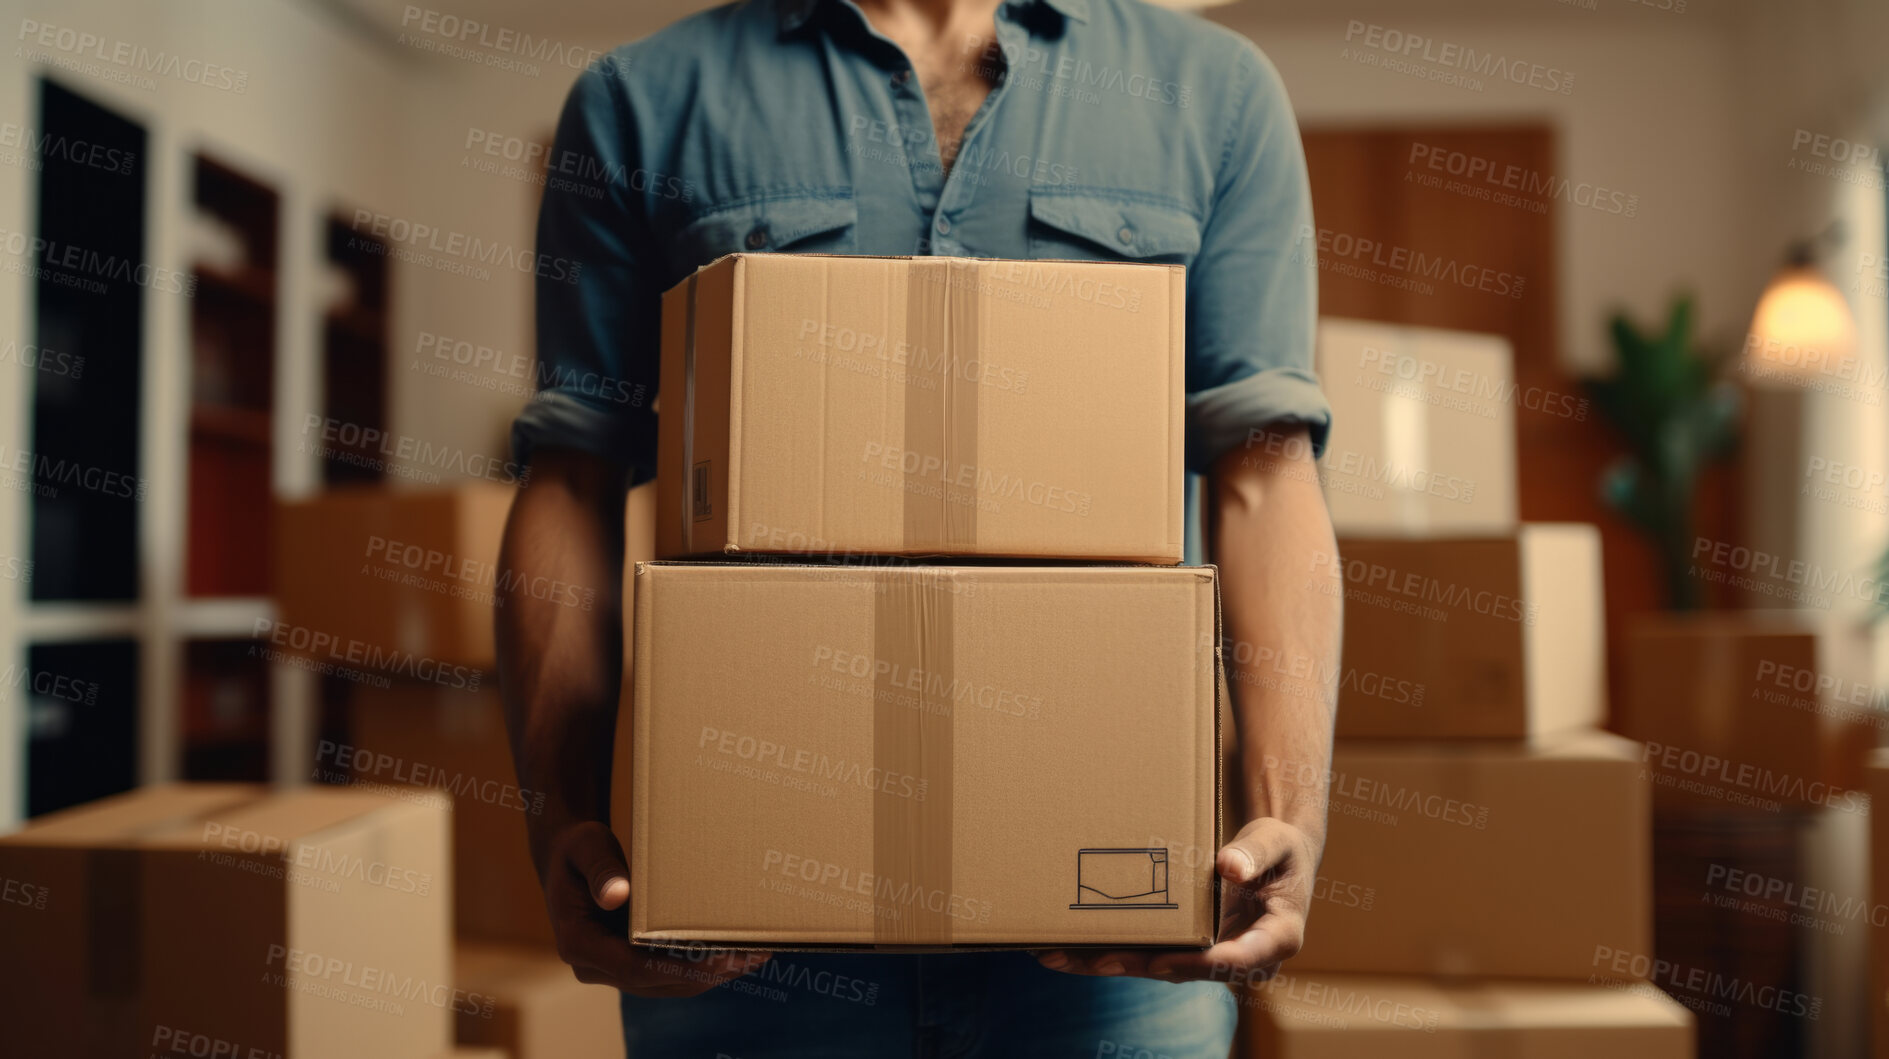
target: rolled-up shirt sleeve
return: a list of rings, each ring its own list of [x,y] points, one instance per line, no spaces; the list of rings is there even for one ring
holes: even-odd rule
[[[536,285],[537,394],[512,423],[513,457],[523,465],[537,449],[560,446],[596,454],[630,468],[637,483],[654,477],[656,454],[654,399],[657,389],[660,288],[645,206],[633,187],[638,164],[633,116],[613,61],[594,64],[578,78],[563,108],[552,149],[553,175],[561,168],[594,175],[584,179],[548,179],[539,217],[536,246],[541,266]]]
[[[1242,46],[1234,111],[1200,251],[1188,277],[1187,459],[1190,470],[1205,473],[1223,453],[1243,444],[1254,429],[1307,426],[1316,450],[1322,453],[1332,416],[1313,370],[1317,304],[1317,279],[1311,201],[1303,149],[1283,83],[1269,61],[1251,46]]]

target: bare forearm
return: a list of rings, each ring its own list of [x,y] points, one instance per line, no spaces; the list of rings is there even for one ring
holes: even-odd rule
[[[622,667],[623,516],[627,479],[621,470],[593,457],[549,450],[536,456],[531,484],[517,495],[506,527],[500,562],[508,576],[496,618],[501,689],[520,787],[545,794],[545,811],[530,820],[532,856],[542,870],[552,838],[568,823],[608,819],[610,761]],[[531,586],[551,583],[573,586],[573,592],[532,592]]]
[[[1301,829],[1322,849],[1326,830],[1327,796],[1341,639],[1342,592],[1333,530],[1303,430],[1290,434],[1262,436],[1223,457],[1214,470],[1210,521],[1213,558],[1221,570],[1228,669],[1236,718],[1247,819],[1274,817]]]

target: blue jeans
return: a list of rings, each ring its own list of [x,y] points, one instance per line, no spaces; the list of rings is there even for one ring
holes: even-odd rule
[[[889,1059],[994,1059],[1008,1056],[1095,1059],[1227,1059],[1234,1033],[1235,1003],[1224,983],[1172,984],[1148,979],[1075,976],[1047,970],[1024,952],[917,955],[781,953],[749,975],[688,999],[652,999],[623,995],[622,1012],[629,1059]]]

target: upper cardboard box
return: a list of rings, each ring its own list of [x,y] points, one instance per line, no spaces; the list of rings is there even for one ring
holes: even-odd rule
[[[1182,558],[1185,272],[1178,265],[764,254],[727,256],[700,270],[664,298],[657,554],[666,558],[746,552],[1048,557],[1176,563]]]

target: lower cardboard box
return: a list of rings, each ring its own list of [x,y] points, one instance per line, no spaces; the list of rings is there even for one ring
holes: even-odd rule
[[[456,989],[477,1000],[457,1012],[455,1033],[460,1046],[491,1047],[514,1059],[620,1059],[625,1054],[618,992],[606,986],[583,984],[555,953],[541,948],[482,944],[461,940],[454,960]]]
[[[1292,963],[1299,970],[1499,977],[1586,979],[1608,953],[1651,954],[1651,807],[1637,744],[1610,733],[1581,731],[1536,744],[1338,743],[1330,771],[1328,835],[1303,950]],[[1291,783],[1316,784],[1325,778],[1318,766],[1268,758],[1264,765]]]
[[[1601,984],[1471,980],[1458,982],[1403,977],[1296,972],[1290,967],[1267,983],[1235,989],[1241,1015],[1241,1044],[1235,1053],[1250,1059],[1481,1059],[1498,1056],[1508,1059],[1688,1059],[1694,1055],[1694,1027],[1692,1013],[1648,983],[1636,981]]]
[[[0,964],[0,1016],[11,1055],[86,1057],[268,1055],[292,1059],[409,1059],[443,1050],[451,1044],[450,880],[445,815],[439,808],[362,793],[317,788],[281,794],[236,785],[170,785],[148,788],[49,816],[0,841],[0,877],[34,887],[34,905],[0,904],[0,932],[16,950]]]
[[[634,786],[617,828],[629,825],[632,939],[644,943],[703,942],[740,947],[942,948],[1098,944],[1203,947],[1215,931],[1218,765],[1218,620],[1215,571],[1202,567],[842,566],[646,562],[637,566],[634,689],[630,722],[619,722],[616,779]]]

